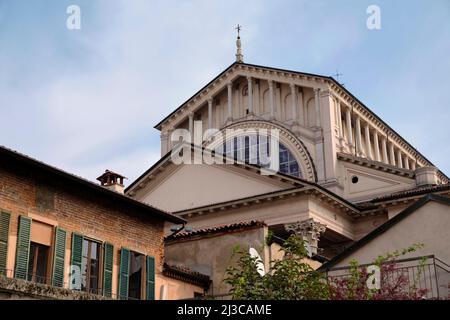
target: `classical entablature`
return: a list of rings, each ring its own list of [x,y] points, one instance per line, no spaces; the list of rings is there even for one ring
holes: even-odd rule
[[[260,129],[271,130],[276,129],[279,133],[279,142],[289,150],[295,158],[301,170],[301,175],[300,177],[308,181],[315,182],[317,181],[317,175],[313,160],[309,152],[301,140],[286,127],[282,124],[276,124],[276,123],[263,120],[242,120],[233,123],[222,128],[221,133],[225,136],[226,129],[232,129],[233,134],[227,135],[226,139],[230,140],[240,134],[238,130],[234,129],[241,129],[245,132],[252,129],[258,130]],[[213,142],[205,141],[204,146],[212,150],[213,150],[226,141],[214,139]]]

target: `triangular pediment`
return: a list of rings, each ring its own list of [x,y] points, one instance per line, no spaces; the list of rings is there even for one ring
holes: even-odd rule
[[[277,175],[262,175],[257,168],[236,164],[182,164],[176,165],[169,160],[158,163],[126,190],[127,194],[135,199],[166,211],[174,212],[202,206],[234,200],[289,189],[303,185],[296,179],[291,179]]]
[[[388,173],[381,173],[372,169],[347,165],[345,168],[344,181],[345,179],[346,198],[354,200],[363,200],[372,198],[378,195],[391,193],[393,192],[410,188],[414,183],[412,179],[409,179]]]
[[[324,86],[324,82],[336,82],[331,77],[288,70],[274,68],[244,63],[233,63],[182,104],[165,118],[153,127],[159,130],[163,130],[163,126],[167,125],[171,127],[175,127],[181,123],[190,113],[194,113],[212,97],[217,95],[222,91],[227,89],[227,85],[233,82],[240,77],[252,77],[260,79],[272,80],[276,82],[285,83],[292,83],[299,86],[316,87]]]

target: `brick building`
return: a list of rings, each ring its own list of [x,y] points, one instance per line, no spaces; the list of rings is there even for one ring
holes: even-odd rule
[[[179,298],[193,297],[204,289],[192,281],[192,274],[178,273],[176,279],[169,278],[164,271],[164,223],[175,224],[185,224],[183,219],[128,197],[120,193],[121,179],[114,180],[117,175],[113,173],[108,185],[101,186],[50,166],[0,146],[0,298],[18,298],[23,297],[85,299],[116,298],[129,299],[160,299],[161,284],[182,289],[184,296],[173,296]],[[182,281],[187,277],[189,281]]]

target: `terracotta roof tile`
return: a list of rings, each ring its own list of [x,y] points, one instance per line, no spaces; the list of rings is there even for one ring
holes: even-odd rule
[[[240,230],[248,229],[258,227],[265,226],[267,225],[263,222],[255,220],[249,221],[244,221],[232,224],[220,225],[212,227],[194,230],[190,232],[181,232],[165,238],[165,240],[174,240],[183,239],[196,236],[206,235],[224,232]]]
[[[407,197],[420,195],[434,193],[442,191],[450,191],[450,182],[449,184],[435,185],[428,185],[414,188],[407,190],[400,191],[385,195],[375,198],[369,201],[373,203],[402,198]]]
[[[183,281],[202,286],[206,290],[210,286],[211,281],[209,276],[195,271],[185,266],[181,265],[171,265],[164,262],[163,273],[165,276]]]

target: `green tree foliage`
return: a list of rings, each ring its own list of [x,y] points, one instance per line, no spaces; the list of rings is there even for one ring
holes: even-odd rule
[[[329,277],[324,273],[315,271],[307,262],[308,256],[304,241],[292,234],[282,245],[281,249],[284,253],[284,259],[271,261],[269,269],[263,277],[257,271],[257,257],[251,257],[247,251],[238,247],[234,249],[233,256],[236,263],[227,269],[225,282],[231,286],[230,292],[233,299],[254,300],[310,300],[327,299],[336,300],[407,299],[422,299],[427,292],[418,290],[415,285],[409,282],[404,274],[399,273],[395,266],[396,259],[401,256],[410,253],[424,245],[416,244],[408,248],[381,256],[374,261],[374,265],[379,266],[381,271],[381,289],[372,289],[366,284],[371,274],[368,274],[365,267],[361,267],[357,261],[352,261],[346,277]]]
[[[224,281],[232,286],[231,293],[234,299],[261,299],[270,300],[287,299],[291,300],[312,299],[326,299],[328,294],[327,283],[321,274],[314,271],[304,260],[308,256],[303,240],[291,235],[283,244],[282,249],[285,255],[285,259],[272,261],[270,269],[263,277],[258,273],[255,266],[258,259],[250,256],[246,251],[239,248],[235,249],[233,255],[238,255],[237,266],[230,266],[227,270],[227,277]]]

